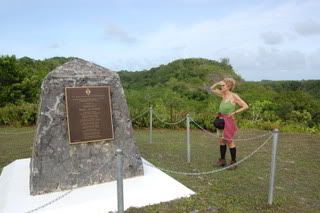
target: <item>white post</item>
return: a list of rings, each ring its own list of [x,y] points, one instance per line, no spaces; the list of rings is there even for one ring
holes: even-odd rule
[[[279,131],[278,129],[274,129],[273,132],[273,137],[272,154],[271,169],[270,178],[269,187],[268,204],[271,205],[272,205],[273,199],[274,185],[275,181],[276,163],[277,146],[278,142],[278,135]]]
[[[123,190],[123,166],[122,151],[121,149],[117,149],[116,151],[117,155],[117,194],[118,208],[118,212],[120,213],[124,213],[124,207]]]
[[[149,143],[152,143],[152,123],[153,117],[152,119],[153,113],[152,105],[151,107],[150,105],[149,112],[149,119],[150,117],[149,126]]]
[[[190,118],[188,113],[186,119],[187,135],[187,162],[190,163],[191,159],[191,154],[190,139]]]

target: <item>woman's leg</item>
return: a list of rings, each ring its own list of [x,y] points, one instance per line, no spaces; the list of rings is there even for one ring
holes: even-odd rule
[[[236,146],[233,141],[232,141],[228,143],[229,151],[230,149],[231,160],[231,164],[235,163],[236,161]]]
[[[225,156],[227,147],[225,142],[222,138],[220,141],[220,154],[221,158],[219,158],[225,160]]]
[[[217,166],[224,166],[226,165],[225,156],[227,147],[225,141],[222,139],[221,138],[219,142],[220,146],[220,157],[217,164],[219,165]]]

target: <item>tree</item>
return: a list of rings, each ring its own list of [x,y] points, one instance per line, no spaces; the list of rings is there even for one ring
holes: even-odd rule
[[[11,85],[15,83],[18,83],[21,79],[21,73],[18,72],[15,65],[16,61],[16,57],[14,56],[1,56],[0,59],[0,77],[1,75],[0,82],[0,86],[2,87]]]
[[[0,107],[4,106],[8,103],[14,103],[18,99],[21,94],[21,90],[15,90],[15,89],[21,81],[22,81],[23,77],[22,73],[17,70],[15,64],[16,66],[16,57],[14,56],[1,56],[0,59],[0,77],[1,75],[0,82]]]

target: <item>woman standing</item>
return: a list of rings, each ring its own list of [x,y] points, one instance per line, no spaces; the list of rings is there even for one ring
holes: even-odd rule
[[[235,121],[235,115],[244,111],[248,109],[247,103],[240,98],[236,93],[232,92],[235,87],[235,80],[232,78],[227,78],[217,83],[213,84],[210,88],[213,93],[218,96],[223,97],[219,107],[219,117],[224,119],[225,124],[222,136],[219,142],[220,144],[220,153],[221,157],[219,159],[217,163],[220,166],[225,166],[226,162],[225,157],[227,144],[230,151],[231,156],[231,160],[230,165],[236,163],[236,146],[233,140],[235,134],[237,130],[237,127]],[[240,108],[236,109],[238,105]]]

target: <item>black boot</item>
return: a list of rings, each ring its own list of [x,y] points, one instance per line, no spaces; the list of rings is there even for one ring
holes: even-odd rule
[[[235,164],[236,162],[236,147],[232,147],[234,148],[230,148],[231,159],[230,164],[231,165]],[[230,169],[234,169],[238,166],[235,165],[231,167],[230,168]]]
[[[220,152],[221,158],[219,158],[217,164],[218,166],[222,166],[222,167],[226,165],[225,155],[226,153],[226,145],[220,145]]]

